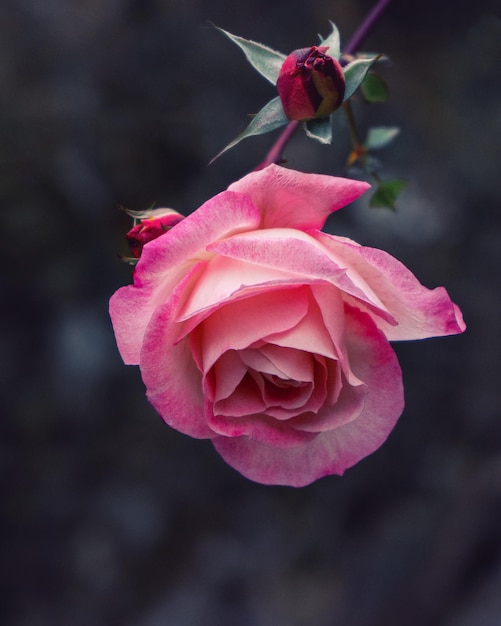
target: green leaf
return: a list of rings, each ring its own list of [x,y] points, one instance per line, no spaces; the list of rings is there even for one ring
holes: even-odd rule
[[[264,134],[274,130],[289,123],[288,119],[284,113],[280,98],[276,97],[266,104],[252,119],[246,129],[231,142],[209,162],[213,162],[225,152],[236,145],[245,138],[250,136]]]
[[[344,73],[346,84],[344,99],[344,101],[349,99],[360,85],[364,79],[369,69],[379,58],[379,56],[373,56],[375,57],[357,59],[347,65],[344,69]]]
[[[239,46],[244,53],[247,59],[258,72],[273,84],[276,84],[279,74],[281,68],[286,56],[262,44],[236,36],[220,28],[216,27],[221,32],[225,35],[238,46]]]
[[[361,85],[361,90],[364,97],[367,101],[373,103],[386,102],[389,96],[389,89],[387,84],[382,77],[375,73],[369,72],[365,77]]]
[[[328,46],[329,48],[327,54],[333,57],[337,60],[340,58],[340,36],[339,31],[336,25],[331,21],[329,21],[332,31],[324,40],[320,35],[320,46]]]
[[[376,191],[370,199],[370,208],[389,208],[393,210],[396,209],[395,204],[398,196],[405,187],[407,183],[405,180],[399,179],[395,179],[393,180],[385,181],[378,184]]]
[[[370,150],[375,150],[383,148],[390,144],[400,132],[400,128],[396,127],[391,127],[382,126],[378,127],[374,127],[370,128],[367,137],[365,144],[366,148]]]
[[[332,140],[332,126],[330,117],[326,117],[322,118],[319,118],[306,121],[304,125],[307,136],[323,144],[330,144]]]

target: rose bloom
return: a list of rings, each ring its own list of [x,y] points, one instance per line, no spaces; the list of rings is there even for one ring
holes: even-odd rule
[[[298,172],[272,164],[237,181],[159,237],[145,244],[134,274],[134,284],[120,289],[111,297],[110,312],[120,353],[127,364],[139,364],[150,402],[170,426],[195,438],[210,438],[225,461],[248,478],[261,483],[303,486],[325,475],[340,474],[379,447],[391,432],[404,407],[401,371],[390,341],[456,334],[466,329],[460,312],[443,287],[427,290],[401,263],[383,251],[362,246],[346,238],[320,232],[328,215],[360,196],[369,186],[361,181]]]

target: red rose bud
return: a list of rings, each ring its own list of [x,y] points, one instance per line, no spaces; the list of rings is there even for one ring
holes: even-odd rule
[[[156,209],[135,214],[135,217],[141,216],[141,221],[130,230],[126,235],[132,255],[136,258],[140,258],[142,250],[144,245],[164,234],[183,219],[183,216],[171,209]]]
[[[295,50],[286,58],[281,68],[276,86],[287,118],[291,120],[305,120],[328,116],[342,104],[345,90],[345,80],[342,68],[338,61],[325,53],[329,47],[314,47]]]

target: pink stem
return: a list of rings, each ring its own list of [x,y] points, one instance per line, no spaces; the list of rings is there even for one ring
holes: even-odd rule
[[[299,126],[299,121],[293,120],[288,123],[266,156],[263,162],[262,162],[253,170],[255,171],[260,170],[273,163],[278,164],[284,161],[282,155],[286,146]]]
[[[356,31],[348,43],[344,52],[346,54],[355,54],[360,47],[362,46],[366,39],[373,29],[376,23],[388,6],[392,0],[379,0],[377,4],[373,8]]]

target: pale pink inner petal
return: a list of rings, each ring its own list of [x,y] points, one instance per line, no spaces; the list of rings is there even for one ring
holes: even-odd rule
[[[343,346],[335,346],[325,324],[316,299],[312,297],[310,285],[299,288],[271,291],[224,305],[206,318],[192,333],[195,357],[201,371],[205,372],[204,389],[212,400],[215,417],[226,416],[225,429],[232,417],[240,419],[238,428],[242,428],[241,418],[247,415],[259,413],[279,421],[290,420],[304,414],[310,417],[297,424],[301,430],[305,421],[312,425],[307,430],[314,432],[316,421],[322,422],[316,429],[321,430],[325,421],[323,415],[318,421],[315,417],[326,404],[333,405],[342,393],[343,379],[341,373],[347,364],[336,365],[338,353],[345,359]],[[325,284],[324,300],[331,306],[333,338],[340,341],[344,324],[344,307],[338,289]],[[267,333],[278,320],[285,327],[282,331]],[[271,423],[265,419],[260,430],[264,431]],[[343,414],[338,419],[349,419]]]
[[[213,409],[215,416],[227,416],[235,421],[235,426],[241,423],[238,418],[264,412],[266,408],[266,403],[263,397],[260,381],[253,376],[252,372],[246,371],[235,390],[230,396],[217,400],[213,405]]]
[[[298,385],[301,389],[302,393],[300,397],[298,396],[296,402],[292,403],[294,385],[291,380],[289,384],[289,393],[292,399],[287,402],[283,401],[279,404],[269,405],[266,410],[267,414],[281,420],[290,420],[290,426],[294,428],[294,422],[293,418],[306,414],[311,416],[318,412],[325,403],[327,396],[327,390],[329,386],[328,377],[328,369],[326,365],[324,357],[317,357],[317,355],[312,355],[313,363],[313,377],[311,383],[302,383]]]
[[[358,418],[363,410],[367,389],[363,383],[355,386],[351,385],[342,376],[343,380],[339,381],[336,387],[336,400],[331,403],[325,401],[316,414],[303,414],[293,419],[290,425],[299,430],[316,433],[328,431],[346,424]]]
[[[235,299],[235,294],[242,292],[246,294],[252,293],[249,288],[259,287],[260,291],[268,286],[288,284],[292,285],[300,283],[297,275],[292,274],[285,269],[273,269],[221,256],[215,256],[207,265],[197,284],[192,291],[188,300],[179,314],[179,320],[183,321],[195,315],[218,306],[223,306],[227,301]],[[300,285],[305,281],[301,280]]]
[[[283,373],[282,378],[285,380],[291,380],[301,382],[311,382],[313,379],[312,359],[311,354],[299,349],[287,347],[282,347],[271,344],[265,344],[260,348],[260,352]]]
[[[239,353],[233,350],[227,350],[216,362],[213,367],[207,374],[205,378],[207,385],[206,393],[208,397],[216,403],[229,397],[241,383],[248,370],[247,366],[243,363]]]
[[[304,410],[316,414],[324,406],[341,393],[341,378],[339,374],[340,369],[337,361],[313,354],[315,375],[315,382],[312,396]]]
[[[349,267],[340,254],[338,258],[320,239],[321,232],[317,238],[317,231],[307,233],[284,228],[243,233],[221,241],[216,242],[208,247],[209,250],[218,254],[275,270],[286,270],[290,273],[302,276],[304,282],[326,281],[337,287],[343,292],[366,303],[368,308],[391,324],[396,323],[385,305],[368,282],[356,272],[349,271]]]
[[[361,383],[351,370],[345,343],[345,303],[339,291],[333,294],[333,288],[329,285],[317,284],[311,286],[311,292],[315,302],[320,319],[317,321],[318,327],[325,328],[325,332],[329,335],[333,343],[336,347],[336,354],[348,382],[355,385]]]
[[[308,313],[293,328],[267,337],[268,342],[281,346],[290,346],[306,352],[322,355],[334,359],[338,358],[343,346],[342,333],[344,326],[344,314],[342,298],[338,289],[329,285],[323,285],[328,296],[329,310],[329,328],[325,322],[315,300],[310,295]],[[313,286],[309,290],[314,293]]]
[[[266,403],[266,413],[278,419],[289,419],[296,409],[304,410],[304,406],[311,396],[314,383],[310,383],[293,381],[286,381],[282,379],[269,379],[264,376],[264,399]],[[274,413],[276,407],[280,412]]]
[[[280,377],[280,376],[284,377],[284,372],[269,358],[265,356],[265,352],[258,348],[249,348],[240,351],[239,354],[242,361],[247,367],[259,372],[273,376]],[[259,342],[260,345],[263,345],[263,342]]]
[[[311,363],[300,363],[300,361],[311,361],[311,355],[293,354],[294,350],[288,350],[289,360],[285,369],[289,369],[289,374],[299,374],[299,378],[291,378],[278,367],[265,355],[266,347],[271,352],[270,356],[280,363],[280,358],[276,356],[277,346],[265,346],[259,349],[247,349],[233,354],[240,359],[240,364],[235,363],[234,358],[228,359],[225,353],[216,363],[207,376],[208,380],[214,376],[224,389],[221,391],[216,387],[214,410],[215,415],[239,416],[257,412],[262,412],[280,419],[291,417],[291,411],[305,405],[311,395],[314,383]],[[260,401],[256,403],[249,402],[249,388],[253,389]],[[223,369],[222,364],[229,364],[237,371],[238,375]],[[223,378],[226,373],[232,379],[230,384]],[[280,408],[279,415],[275,415],[273,411],[274,406]],[[300,380],[309,376],[311,380]],[[242,377],[243,368],[247,368],[245,373]],[[291,362],[295,362],[295,366],[291,366]]]
[[[328,359],[315,355],[317,360],[321,363],[326,372],[325,375],[326,385],[324,406],[333,406],[337,401],[343,387],[343,381],[344,369],[347,369],[347,359],[337,360]]]
[[[308,311],[308,293],[306,287],[300,287],[266,292],[241,300],[229,303],[215,310],[201,325],[202,330],[200,351],[203,361],[202,370],[207,372],[221,355],[229,349],[240,350],[246,348],[269,335],[288,329],[296,325]]]
[[[288,420],[306,414],[309,422],[316,423],[315,414],[321,410],[327,399],[334,401],[341,393],[341,377],[335,363],[324,357],[264,344],[257,350],[248,349],[236,354],[249,370],[243,375],[242,365],[236,363],[234,355],[230,360],[224,354],[207,375],[207,380],[217,379],[223,390],[216,390],[213,410],[215,416],[225,416],[230,419],[260,412],[265,416],[279,420]],[[298,423],[299,430],[315,432],[315,427],[302,428],[305,419]],[[225,373],[231,380],[228,384],[224,379]],[[224,369],[227,365],[234,369],[230,372]]]

